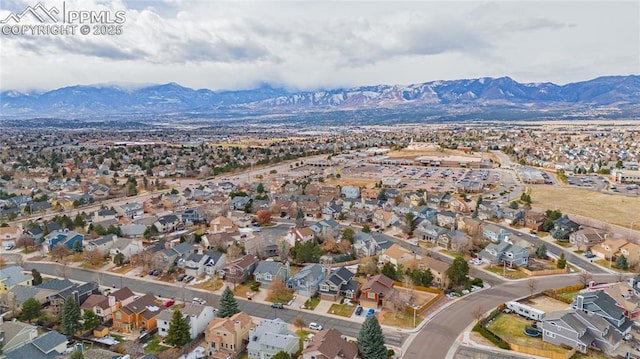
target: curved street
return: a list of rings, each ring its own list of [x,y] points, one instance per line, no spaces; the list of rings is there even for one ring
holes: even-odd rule
[[[408,348],[404,354],[404,358],[423,358],[425,353],[429,353],[429,358],[446,358],[448,353],[455,345],[457,338],[465,329],[468,325],[474,321],[478,313],[483,313],[491,310],[502,303],[522,297],[530,295],[530,287],[527,279],[502,283],[491,288],[471,295],[462,297],[448,306],[437,312],[419,332],[411,336],[408,341]],[[538,291],[577,284],[580,282],[578,273],[560,275],[537,280],[535,288]],[[619,276],[615,274],[594,274],[593,279],[598,282],[618,281]]]

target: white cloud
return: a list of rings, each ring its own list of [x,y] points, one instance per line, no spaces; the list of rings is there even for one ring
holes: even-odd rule
[[[68,85],[107,82],[177,82],[185,86],[229,89],[244,88],[264,81],[296,88],[311,88],[376,84],[414,83],[440,79],[465,78],[485,76],[511,76],[520,81],[551,81],[559,83],[589,79],[601,75],[640,73],[639,63],[640,5],[636,2],[503,2],[485,3],[463,2],[360,2],[350,1],[304,2],[189,2],[180,0],[140,1],[67,1],[67,7],[101,10],[126,10],[127,18],[122,36],[92,36],[29,37],[1,36],[1,89],[48,89]],[[24,1],[2,2],[1,18],[30,4]]]

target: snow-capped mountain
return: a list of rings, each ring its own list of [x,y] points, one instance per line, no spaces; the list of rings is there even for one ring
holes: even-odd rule
[[[537,109],[568,109],[605,107],[632,108],[639,112],[640,96],[640,75],[602,77],[561,86],[550,83],[519,83],[508,77],[439,81],[408,85],[382,85],[340,89],[309,91],[290,91],[265,85],[250,90],[232,91],[213,91],[206,89],[193,90],[174,83],[127,88],[114,85],[86,86],[72,86],[41,93],[22,93],[11,90],[0,93],[0,117],[7,118],[52,117],[73,118],[97,117],[110,115],[177,113],[259,113],[280,114],[367,109],[422,109],[437,110],[445,114],[452,108],[459,110],[484,108]]]

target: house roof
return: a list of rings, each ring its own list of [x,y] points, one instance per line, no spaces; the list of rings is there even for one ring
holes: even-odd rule
[[[45,289],[57,291],[61,291],[68,288],[74,286],[74,283],[68,279],[61,279],[55,278],[51,280],[50,281],[44,282],[37,286],[36,287],[40,289]]]
[[[215,318],[211,320],[207,326],[206,332],[210,331],[217,328],[222,327],[229,332],[235,332],[234,322],[239,322],[242,327],[243,327],[252,322],[252,320],[250,316],[243,312],[239,312],[228,318]]]
[[[179,221],[179,218],[174,214],[168,214],[157,219],[157,220],[159,223],[164,225],[165,224],[174,223]]]
[[[33,325],[27,323],[23,323],[18,321],[8,321],[2,323],[2,329],[4,333],[3,346],[5,351],[14,347],[18,345],[22,344],[23,336],[15,337],[22,333],[26,333],[30,331],[37,332],[37,327]]]
[[[357,344],[343,339],[341,332],[333,328],[323,330],[317,333],[311,341],[308,347],[303,352],[303,354],[317,351],[321,353],[324,357],[332,359],[335,358],[343,358],[347,359],[351,358],[355,358],[358,353],[358,349]]]
[[[242,257],[235,260],[226,267],[233,266],[237,266],[244,269],[250,266],[256,262],[257,260],[255,256],[251,255],[246,255]]]
[[[440,273],[445,273],[448,268],[449,268],[449,264],[446,263],[431,257],[424,257],[423,260],[427,268],[429,268],[436,271]]]
[[[119,238],[114,234],[110,234],[106,235],[97,239],[88,242],[96,246],[106,244],[117,240]]]
[[[268,273],[274,275],[278,274],[283,265],[282,263],[273,261],[260,261],[257,265],[254,271],[254,274],[264,273]]]
[[[101,306],[102,302],[103,302],[107,303],[107,307],[108,307],[108,299],[106,296],[99,294],[92,294],[80,305],[80,309],[83,310],[92,310],[95,306],[99,306],[104,309],[106,308]]]
[[[402,248],[399,244],[395,243],[392,246],[385,250],[383,254],[391,258],[396,259],[400,259],[403,255],[411,253],[407,250],[408,249]]]
[[[392,289],[393,285],[393,280],[390,278],[382,274],[380,274],[373,277],[364,284],[360,289],[364,292],[374,292],[380,295],[386,295]]]
[[[0,270],[0,281],[4,282],[5,286],[9,287],[23,282],[28,280],[32,280],[34,278],[29,274],[23,274],[23,268],[19,266],[10,266]]]
[[[129,298],[134,296],[134,294],[128,287],[124,287],[110,294],[110,296],[114,296],[117,301],[122,301]]]
[[[308,277],[315,278],[322,276],[323,270],[322,266],[314,263],[315,264],[310,264],[304,267],[299,271],[292,276],[291,279],[299,279]]]
[[[32,341],[32,344],[37,348],[44,353],[49,353],[53,351],[55,347],[56,347],[63,343],[67,343],[67,338],[63,335],[54,330],[39,336]]]

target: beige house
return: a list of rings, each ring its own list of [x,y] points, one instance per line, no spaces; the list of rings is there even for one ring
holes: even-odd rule
[[[434,281],[438,286],[443,287],[447,285],[447,279],[446,272],[449,267],[449,265],[439,260],[435,259],[431,257],[426,257],[421,261],[421,265],[424,269],[429,268],[433,276]]]
[[[250,316],[243,312],[240,312],[228,318],[215,318],[210,321],[205,331],[205,349],[209,357],[226,357],[219,354],[228,354],[232,356],[243,351],[249,338],[249,331],[254,326]]]
[[[10,245],[15,246],[18,239],[20,235],[21,231],[19,227],[11,226],[6,227],[0,227],[0,238],[2,242],[3,247],[7,247]]]
[[[609,260],[616,255],[620,248],[628,243],[625,239],[608,239],[603,242],[591,248],[592,253],[599,258]]]
[[[404,264],[411,261],[419,261],[422,257],[402,247],[399,244],[395,243],[390,247],[383,251],[379,258],[379,262],[382,263],[390,262],[396,267],[400,264]]]
[[[214,234],[225,233],[234,233],[238,231],[238,227],[229,217],[220,216],[215,218],[209,223],[209,227],[210,233]]]
[[[382,228],[385,228],[391,226],[391,224],[397,221],[399,221],[398,220],[394,213],[387,211],[379,209],[374,212],[373,219],[373,223],[378,226]]]
[[[640,246],[637,244],[629,242],[622,246],[619,251],[621,255],[625,257],[629,266],[633,266],[637,265],[640,261]]]

